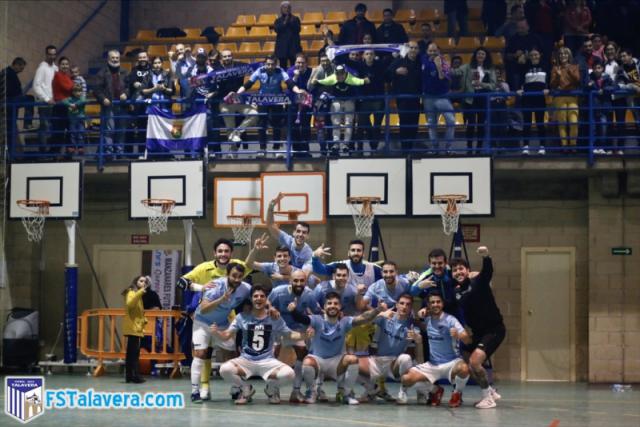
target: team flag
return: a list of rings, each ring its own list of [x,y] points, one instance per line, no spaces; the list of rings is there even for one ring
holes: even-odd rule
[[[188,111],[180,115],[176,115],[169,111],[162,110],[157,106],[150,106],[148,110],[148,118],[146,147],[148,151],[153,152],[169,150],[172,151],[176,150],[199,151],[205,146],[207,134],[206,115],[207,110],[205,104],[196,104]]]

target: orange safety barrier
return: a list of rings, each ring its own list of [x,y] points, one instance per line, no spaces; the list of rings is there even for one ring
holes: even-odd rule
[[[79,335],[80,351],[87,356],[97,359],[98,364],[93,373],[94,377],[104,375],[105,369],[102,361],[107,360],[113,360],[124,359],[126,355],[125,348],[125,336],[118,336],[120,347],[116,350],[116,336],[118,330],[116,326],[122,324],[122,319],[125,314],[124,309],[90,309],[83,312],[79,318],[80,322]],[[180,310],[145,310],[144,314],[148,321],[144,331],[145,336],[151,336],[151,352],[140,354],[140,360],[154,360],[158,362],[173,362],[173,369],[169,377],[175,378],[180,376],[180,361],[186,358],[184,354],[178,351],[180,346],[178,335],[173,325],[182,317]],[[156,325],[156,319],[160,319],[162,327],[162,341],[159,346],[161,351],[157,352],[157,343],[155,331]],[[95,320],[97,323],[97,348],[90,348],[89,340]],[[109,342],[105,349],[105,336],[108,327]],[[174,349],[173,353],[166,351],[170,345]]]

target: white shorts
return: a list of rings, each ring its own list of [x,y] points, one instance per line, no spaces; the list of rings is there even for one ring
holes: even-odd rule
[[[246,375],[244,378],[246,380],[253,376],[261,376],[265,382],[272,373],[272,372],[283,367],[291,368],[284,363],[274,358],[270,358],[254,361],[241,357],[237,357],[225,363],[231,363],[240,368],[244,371]]]
[[[235,338],[231,338],[227,340],[223,340],[217,335],[212,334],[210,330],[210,326],[197,320],[194,320],[192,334],[192,341],[194,350],[205,350],[209,347],[217,347],[229,351],[235,351],[236,348],[235,343]]]
[[[371,379],[384,378],[391,377],[389,378],[397,379],[393,373],[392,367],[393,363],[397,358],[396,356],[371,356],[368,358],[369,364],[369,371]]]
[[[318,366],[319,370],[318,375],[322,375],[326,378],[327,377],[337,380],[338,378],[337,370],[340,363],[344,355],[342,354],[335,356],[331,358],[322,358],[315,355],[310,354],[307,356],[313,358],[316,362]]]
[[[457,358],[452,361],[443,364],[435,365],[428,362],[414,366],[418,371],[432,383],[434,383],[441,379],[446,379],[451,382],[453,381],[452,376],[452,372],[456,364],[464,360],[460,358]]]

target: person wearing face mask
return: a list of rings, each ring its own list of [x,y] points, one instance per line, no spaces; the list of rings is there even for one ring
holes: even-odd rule
[[[53,99],[56,103],[53,108],[53,141],[60,148],[52,148],[49,152],[54,153],[66,152],[70,155],[72,151],[69,145],[70,138],[67,132],[69,128],[68,111],[67,106],[62,102],[66,99],[72,96],[72,92],[74,85],[70,69],[70,60],[66,57],[61,57],[58,62],[58,66],[59,70],[55,73],[52,83],[52,87]]]
[[[173,82],[173,78],[170,72],[163,69],[162,57],[155,56],[152,60],[151,72],[147,76],[143,83],[142,95],[147,99],[151,99],[153,101],[163,101],[170,100],[175,90]],[[156,105],[164,111],[171,111],[171,104],[167,103],[157,103]]]
[[[108,53],[108,61],[105,67],[98,72],[94,89],[94,94],[98,102],[101,106],[101,116],[104,121],[105,131],[104,136],[106,154],[112,156],[118,156],[122,154],[125,137],[125,132],[115,131],[128,128],[127,109],[120,103],[127,100],[127,72],[120,67],[120,53],[116,50],[110,50]]]

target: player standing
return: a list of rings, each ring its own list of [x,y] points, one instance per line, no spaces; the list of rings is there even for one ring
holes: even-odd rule
[[[310,226],[307,222],[297,222],[292,236],[280,229],[274,220],[274,210],[276,206],[284,197],[284,193],[279,193],[277,197],[270,201],[267,211],[267,228],[270,235],[277,241],[279,245],[288,247],[290,251],[291,261],[292,265],[309,273],[312,269],[311,265],[312,251],[311,247],[307,243],[309,238]]]

